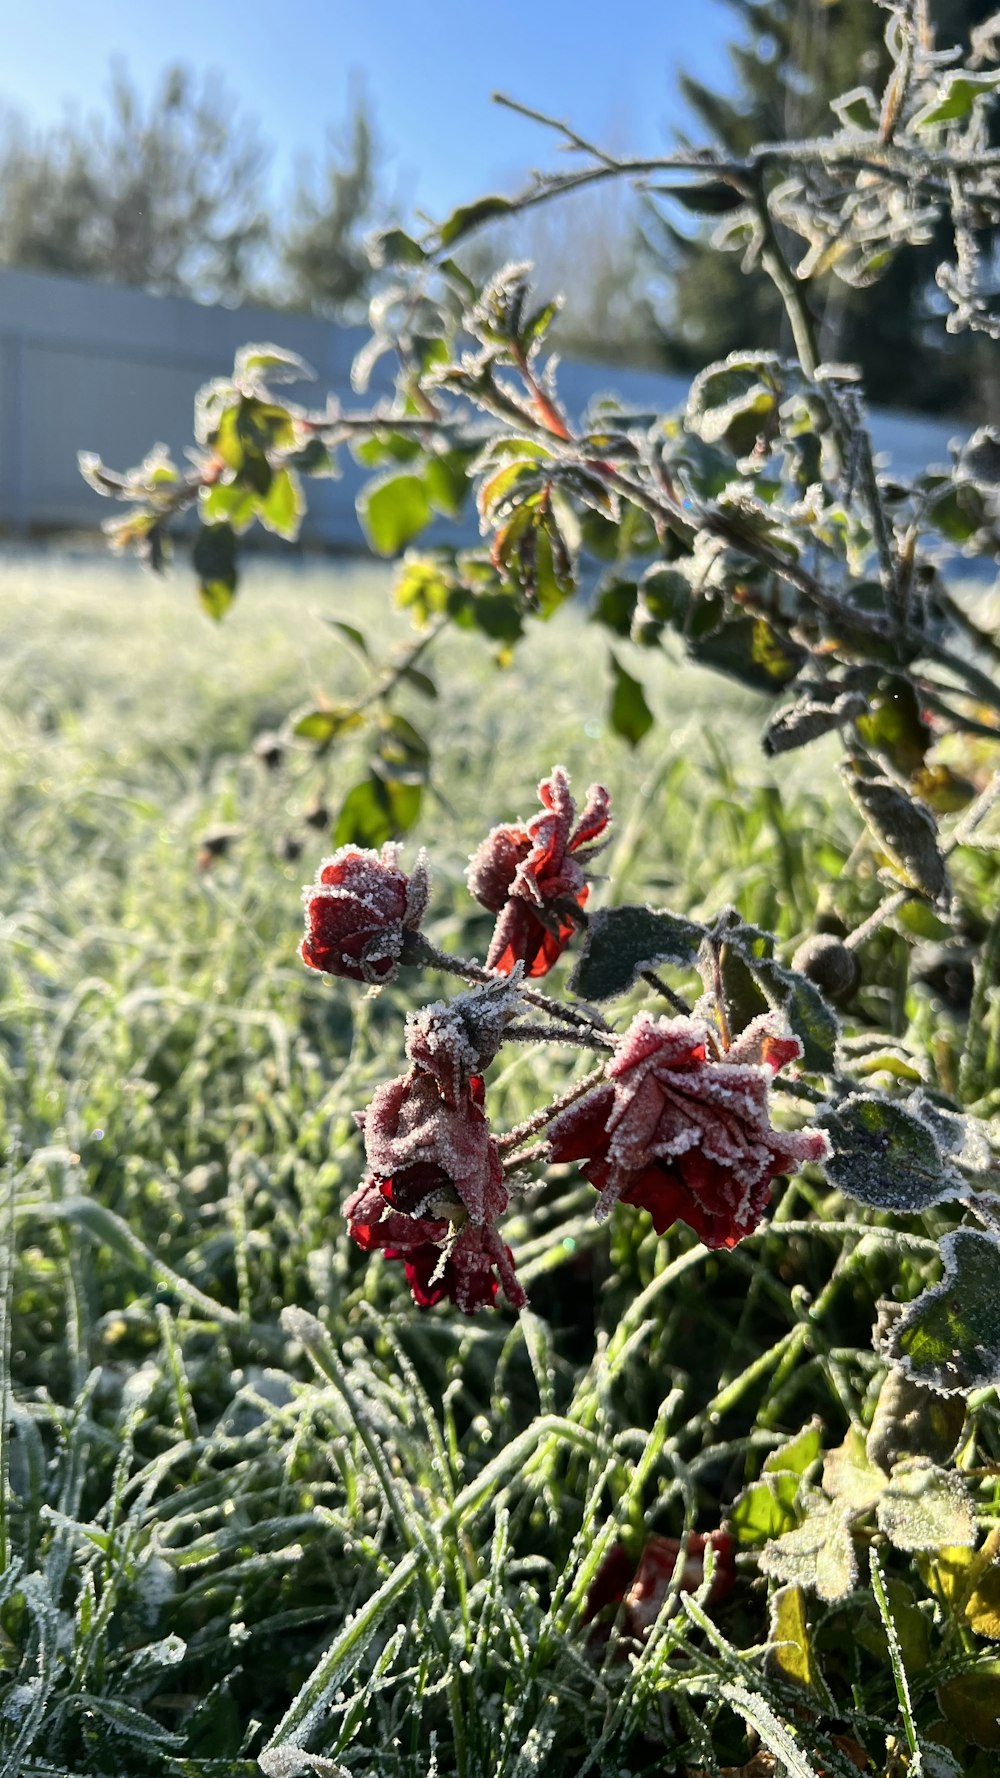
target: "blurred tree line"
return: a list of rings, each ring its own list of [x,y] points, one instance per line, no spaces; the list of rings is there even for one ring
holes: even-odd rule
[[[359,319],[373,281],[363,237],[390,218],[371,115],[360,96],[341,135],[331,134],[322,166],[301,165],[279,222],[271,211],[267,180],[269,154],[253,121],[242,116],[217,79],[196,77],[180,66],[168,69],[146,108],[122,68],[114,70],[106,113],[38,133],[14,115],[0,116],[0,261],[232,304],[254,299],[344,319]],[[598,187],[566,203],[530,212],[510,228],[489,230],[465,249],[471,273],[484,275],[503,257],[536,260],[540,287],[578,292],[557,328],[562,351],[600,359],[690,371],[749,344],[781,349],[786,321],[768,276],[743,274],[737,259],[710,250],[713,221],[686,212],[678,200]],[[878,0],[728,0],[734,15],[731,88],[723,93],[682,77],[682,92],[692,115],[691,142],[713,141],[737,156],[757,142],[821,134],[833,125],[830,100],[858,85],[880,92],[888,63],[884,41],[888,13]],[[933,239],[898,255],[874,289],[859,293],[829,274],[808,285],[825,357],[861,363],[872,401],[932,411],[982,413],[993,404],[995,374],[976,336],[945,334],[933,275],[945,244]],[[962,42],[995,11],[996,0],[930,0],[939,48]]]
[[[0,116],[0,262],[141,287],[156,293],[234,304],[254,299],[336,315],[362,310],[370,275],[362,238],[381,216],[376,177],[376,143],[367,107],[358,97],[343,142],[332,135],[320,170],[302,163],[279,225],[271,211],[267,187],[269,152],[252,120],[243,117],[217,76],[200,80],[180,65],[167,68],[146,108],[123,67],[114,67],[104,113],[66,121],[51,131],[36,131],[12,111]]]

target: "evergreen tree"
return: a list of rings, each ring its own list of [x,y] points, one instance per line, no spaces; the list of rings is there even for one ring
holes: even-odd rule
[[[884,40],[888,12],[872,0],[729,0],[741,26],[741,40],[730,49],[737,90],[730,98],[690,78],[682,78],[683,95],[702,126],[700,133],[737,157],[758,143],[827,133],[833,123],[829,101],[859,84],[880,92],[889,65]],[[954,413],[982,406],[982,344],[970,336],[948,337],[938,317],[934,273],[947,245],[940,239],[898,253],[875,287],[858,292],[831,275],[809,286],[823,357],[860,363],[872,401]],[[650,215],[645,250],[661,270],[665,261],[672,273],[665,303],[659,312],[665,361],[673,368],[693,370],[753,341],[776,347],[786,344],[784,310],[772,283],[760,268],[744,274],[737,255],[721,256],[708,246],[708,227],[691,236],[658,211]],[[967,44],[971,30],[994,12],[994,0],[934,0],[932,11],[938,45]],[[789,242],[793,264],[802,254],[802,242]]]

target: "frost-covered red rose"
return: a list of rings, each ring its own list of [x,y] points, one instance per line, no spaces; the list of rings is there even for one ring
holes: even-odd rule
[[[409,877],[398,868],[398,846],[388,842],[380,852],[347,845],[320,864],[315,883],[303,890],[306,932],[299,951],[304,962],[313,969],[359,982],[384,983],[393,977],[406,932],[416,931],[427,902],[427,880],[422,854]]]
[[[774,1072],[802,1053],[798,1040],[777,1028],[774,1014],[758,1018],[722,1053],[708,1025],[695,1018],[656,1019],[641,1012],[618,1043],[607,1078],[554,1120],[548,1133],[552,1160],[581,1162],[584,1174],[601,1194],[596,1212],[602,1220],[619,1200],[649,1210],[659,1234],[681,1219],[710,1247],[731,1247],[757,1227],[768,1201],[773,1179],[828,1154],[828,1138],[820,1130],[785,1132],[770,1122],[769,1089]]]
[[[454,1001],[429,1007],[409,1018],[407,1048],[412,1064],[408,1073],[379,1087],[360,1121],[364,1130],[368,1177],[346,1206],[350,1234],[365,1251],[379,1247],[390,1258],[402,1260],[415,1302],[425,1307],[447,1298],[468,1314],[493,1303],[500,1284],[513,1307],[522,1307],[526,1297],[515,1276],[512,1256],[495,1226],[509,1202],[500,1153],[483,1107],[485,1092],[480,1069],[493,1057],[516,1004],[516,988],[492,983]]]
[[[559,958],[578,923],[574,913],[585,905],[589,894],[583,866],[601,850],[609,820],[609,793],[600,785],[591,786],[579,821],[565,769],[558,765],[538,787],[543,810],[525,824],[499,825],[488,834],[471,859],[466,881],[473,897],[498,916],[486,960],[487,967],[508,975],[519,960],[529,977],[545,976]]]

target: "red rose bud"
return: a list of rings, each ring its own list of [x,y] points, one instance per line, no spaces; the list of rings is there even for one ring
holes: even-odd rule
[[[304,962],[313,969],[354,981],[382,984],[394,976],[405,933],[417,930],[427,902],[427,876],[422,853],[410,877],[397,868],[398,846],[388,842],[380,852],[347,845],[320,864],[315,883],[303,890],[306,932],[299,951]]]
[[[781,1131],[770,1123],[768,1094],[772,1074],[802,1053],[798,1040],[775,1029],[772,1013],[756,1019],[721,1057],[716,1056],[707,1025],[695,1018],[658,1019],[641,1012],[619,1042],[606,1079],[554,1120],[548,1133],[552,1160],[583,1162],[582,1171],[600,1193],[597,1214],[602,1221],[619,1200],[650,1211],[656,1232],[663,1233],[677,1220],[683,1220],[708,1247],[731,1247],[756,1228],[768,1203],[773,1179],[829,1154],[828,1138],[821,1130]]]
[[[508,975],[520,960],[529,978],[544,976],[556,963],[578,924],[574,910],[583,908],[590,893],[582,867],[607,843],[603,836],[610,820],[608,791],[598,785],[591,786],[583,812],[578,821],[566,771],[560,765],[538,787],[543,809],[526,824],[496,826],[472,856],[466,880],[471,894],[498,917],[486,960],[487,967]]]

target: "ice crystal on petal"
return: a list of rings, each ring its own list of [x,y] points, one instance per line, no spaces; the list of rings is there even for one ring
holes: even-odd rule
[[[441,1096],[434,1076],[416,1069],[377,1088],[365,1115],[364,1129],[367,1160],[372,1175],[385,1181],[416,1165],[435,1166],[452,1185],[472,1222],[494,1221],[507,1209],[508,1195],[504,1185],[502,1163],[485,1114],[469,1092],[453,1106]]]

